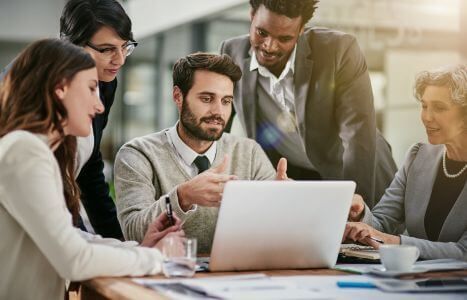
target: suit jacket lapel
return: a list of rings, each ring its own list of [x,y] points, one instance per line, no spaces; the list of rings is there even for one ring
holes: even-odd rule
[[[305,135],[305,111],[310,80],[312,72],[313,62],[311,58],[311,50],[310,45],[308,40],[304,34],[302,34],[299,39],[297,43],[297,49],[295,63],[294,85],[295,105],[296,114],[300,132],[301,136],[304,137]]]
[[[256,110],[257,96],[256,87],[258,78],[258,74],[256,70],[249,72],[250,68],[251,56],[248,54],[243,61],[243,65],[242,68],[243,72],[242,79],[242,87],[238,87],[242,90],[242,112],[244,115],[245,124],[245,129],[249,138],[256,139]]]
[[[439,241],[443,242],[457,240],[464,233],[464,229],[467,225],[467,218],[465,217],[465,213],[467,210],[467,183],[465,183],[464,187],[456,201],[448,214],[440,232]]]

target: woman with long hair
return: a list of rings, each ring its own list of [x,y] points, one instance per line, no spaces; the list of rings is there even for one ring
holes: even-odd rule
[[[92,56],[95,62],[98,76],[99,96],[105,110],[102,114],[96,115],[92,122],[92,130],[88,136],[77,138],[77,152],[74,173],[78,186],[81,192],[81,203],[90,221],[88,223],[85,217],[82,222],[78,215],[78,226],[84,230],[92,230],[102,236],[120,239],[124,238],[117,218],[115,204],[109,193],[109,188],[103,172],[104,164],[100,149],[100,145],[114,100],[117,87],[117,74],[124,65],[128,56],[132,54],[138,44],[133,37],[131,20],[118,0],[67,0],[60,18],[60,38],[81,47]],[[0,82],[13,64],[11,62],[0,75]]]
[[[80,192],[73,175],[76,153],[76,136],[89,136],[92,119],[97,114],[103,113],[104,109],[98,95],[98,75],[94,60],[85,50],[68,42],[56,39],[47,39],[33,43],[22,52],[11,67],[0,88],[0,266],[0,299],[62,299],[65,291],[65,279],[78,281],[98,276],[144,275],[158,273],[161,268],[161,254],[156,248],[166,234],[181,235],[179,218],[174,226],[168,227],[168,219],[164,213],[150,225],[142,245],[147,247],[138,247],[113,240],[113,244],[93,243],[83,237],[79,230],[72,225],[78,218]]]

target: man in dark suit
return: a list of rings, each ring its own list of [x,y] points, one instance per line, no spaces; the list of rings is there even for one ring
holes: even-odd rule
[[[104,113],[97,115],[92,122],[92,130],[93,134],[86,139],[78,138],[78,148],[76,172],[77,180],[81,193],[81,200],[95,232],[105,237],[123,239],[123,235],[117,218],[115,204],[109,193],[109,188],[103,173],[104,164],[100,150],[100,145],[102,137],[114,99],[117,86],[116,75],[125,62],[127,56],[131,54],[137,44],[134,40],[131,28],[131,21],[119,2],[115,0],[70,0],[65,4],[60,21],[60,38],[67,40],[74,44],[81,46],[88,51],[95,61],[99,80],[99,96],[105,108]],[[7,67],[0,76],[0,81],[9,68]],[[82,223],[80,228],[85,229]]]
[[[223,42],[220,51],[231,56],[242,69],[243,76],[235,88],[234,107],[247,135],[260,143],[274,164],[282,155],[289,161],[288,176],[295,179],[341,179],[354,180],[357,184],[357,193],[361,194],[370,208],[378,201],[393,178],[396,168],[389,146],[376,128],[372,91],[366,63],[354,37],[345,33],[322,28],[304,28],[316,9],[317,0],[250,0],[251,10],[251,25],[249,35],[237,37]]]

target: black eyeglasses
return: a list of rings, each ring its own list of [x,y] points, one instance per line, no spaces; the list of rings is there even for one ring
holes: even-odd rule
[[[118,54],[118,47],[104,47],[100,48],[96,46],[89,42],[86,43],[87,47],[88,46],[92,49],[100,53],[105,57],[107,58],[111,58]],[[135,48],[138,44],[137,42],[131,42],[131,41],[124,44],[121,48],[121,52],[123,56],[127,57],[132,54]]]

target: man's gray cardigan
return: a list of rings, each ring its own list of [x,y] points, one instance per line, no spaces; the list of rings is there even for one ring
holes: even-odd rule
[[[184,212],[179,206],[177,194],[177,186],[191,179],[178,161],[176,150],[168,140],[166,134],[167,129],[160,132],[137,138],[125,144],[118,152],[115,163],[115,187],[118,216],[125,238],[141,242],[149,225],[161,212],[165,211],[164,197],[168,195],[176,215],[184,222],[183,229],[188,237],[194,237],[198,239],[198,253],[210,253],[219,208],[198,206],[194,211]],[[227,153],[229,157],[229,165],[224,173],[235,175],[241,180],[267,180],[275,178],[275,170],[266,155],[258,144],[252,140],[224,133],[217,143],[217,151],[213,166],[220,164]]]

